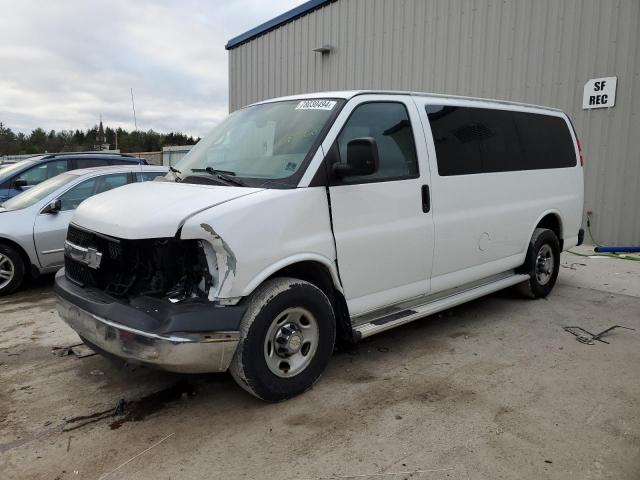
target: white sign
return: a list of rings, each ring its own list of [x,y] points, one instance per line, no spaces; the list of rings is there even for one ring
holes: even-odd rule
[[[298,110],[332,110],[337,102],[331,100],[320,99],[316,100],[304,100],[299,102],[295,109]]]
[[[615,106],[615,101],[617,81],[617,77],[604,77],[602,78],[590,79],[585,84],[583,98],[583,109],[608,108]]]

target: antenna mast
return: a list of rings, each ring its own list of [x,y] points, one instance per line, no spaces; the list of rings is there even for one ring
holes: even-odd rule
[[[131,93],[132,106],[134,119],[135,130],[137,131],[137,124],[135,108],[133,92],[132,86],[130,89]]]

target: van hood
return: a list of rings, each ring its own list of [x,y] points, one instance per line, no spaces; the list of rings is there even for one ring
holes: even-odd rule
[[[86,229],[118,238],[133,239],[173,237],[188,218],[198,213],[231,200],[259,192],[264,189],[227,186],[214,186],[155,181],[127,185],[110,191],[93,196],[81,203],[73,216],[72,223]]]

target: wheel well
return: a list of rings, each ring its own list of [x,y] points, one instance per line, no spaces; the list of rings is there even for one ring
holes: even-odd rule
[[[11,240],[4,238],[0,238],[0,243],[8,246],[14,249],[19,253],[23,260],[25,268],[25,275],[33,275],[33,271],[34,269],[31,261],[28,255],[24,249],[17,243]]]
[[[562,237],[562,227],[560,217],[556,214],[550,213],[541,219],[535,228],[545,228],[553,231],[556,235],[560,243],[561,251],[562,251],[563,240]]]
[[[341,292],[335,287],[331,274],[326,266],[318,262],[310,261],[305,261],[290,265],[279,270],[268,278],[281,277],[291,277],[306,281],[321,289],[329,299],[332,304],[336,318],[336,340],[339,345],[350,345],[355,343],[350,317],[345,299]]]

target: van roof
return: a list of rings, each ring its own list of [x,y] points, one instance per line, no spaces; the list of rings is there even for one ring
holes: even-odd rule
[[[505,100],[476,97],[441,94],[422,92],[406,91],[384,90],[347,90],[343,91],[330,91],[299,94],[269,99],[254,103],[255,104],[267,103],[277,101],[302,99],[317,98],[335,98],[350,99],[358,95],[371,94],[398,95],[406,95],[438,99],[461,100],[476,102],[489,103],[500,105],[518,106],[522,107],[533,108],[557,112],[562,112],[562,110],[556,108]]]

